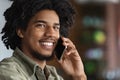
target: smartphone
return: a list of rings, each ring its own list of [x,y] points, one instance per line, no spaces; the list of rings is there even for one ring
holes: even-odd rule
[[[63,44],[63,41],[61,37],[58,39],[58,41],[55,48],[55,54],[58,60],[60,60],[61,59],[64,52],[66,48]]]

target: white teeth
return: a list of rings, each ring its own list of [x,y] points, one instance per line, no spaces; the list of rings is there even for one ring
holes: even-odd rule
[[[42,45],[49,46],[53,46],[53,43],[51,42],[43,42]]]

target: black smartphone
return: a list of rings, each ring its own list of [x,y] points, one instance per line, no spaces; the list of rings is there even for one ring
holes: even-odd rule
[[[58,41],[55,48],[55,54],[58,60],[60,60],[61,59],[64,52],[66,48],[63,44],[63,41],[61,37],[58,39]]]

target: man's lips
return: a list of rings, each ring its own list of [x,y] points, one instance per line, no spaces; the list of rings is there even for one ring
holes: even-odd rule
[[[55,44],[52,42],[41,42],[42,45],[47,46],[53,46]]]
[[[49,41],[44,41],[40,42],[40,44],[44,49],[49,50],[53,49],[54,48],[54,44],[56,43],[52,42],[49,42],[51,41],[47,42]]]

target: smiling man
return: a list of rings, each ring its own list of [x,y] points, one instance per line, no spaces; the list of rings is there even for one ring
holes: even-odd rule
[[[42,10],[40,11],[33,17],[32,18],[29,22],[28,24],[28,28],[24,31],[25,30],[19,29],[18,28],[17,33],[22,40],[20,41],[22,41],[21,50],[25,52],[23,53],[25,53],[30,57],[32,58],[34,56],[35,58],[34,59],[40,58],[38,59],[41,60],[48,59],[53,55],[52,53],[56,43],[57,43],[58,38],[60,37],[59,32],[60,27],[59,18],[57,14],[54,10],[44,9],[46,10]]]
[[[66,73],[70,76],[71,76],[73,80],[86,80],[86,76],[84,72],[84,69],[82,61],[77,50],[72,42],[69,38],[65,38],[68,36],[68,31],[71,26],[72,26],[74,19],[75,12],[69,1],[65,0],[14,0],[13,3],[10,8],[7,9],[4,14],[6,21],[6,23],[1,32],[3,34],[2,39],[4,43],[8,49],[10,48],[15,51],[14,52],[12,57],[4,59],[4,60],[0,62],[0,80],[64,80],[61,76],[57,74],[55,67],[46,64],[46,61],[51,59],[54,55],[54,50],[58,40],[62,35],[63,45],[67,47],[62,57],[58,62]]]

